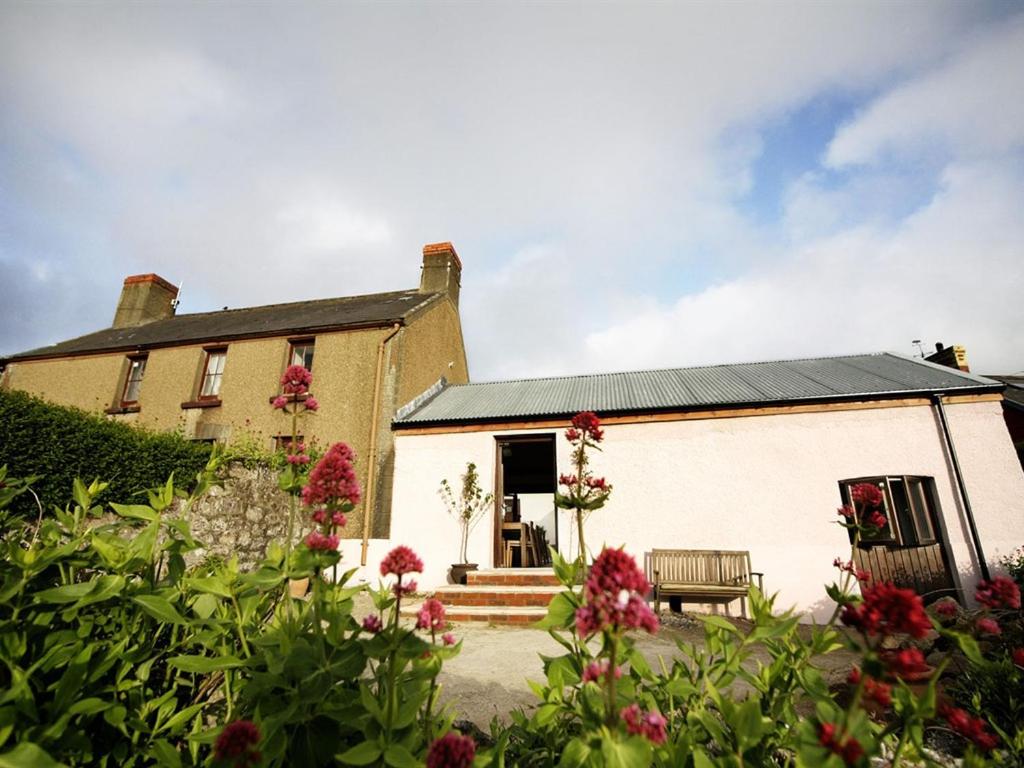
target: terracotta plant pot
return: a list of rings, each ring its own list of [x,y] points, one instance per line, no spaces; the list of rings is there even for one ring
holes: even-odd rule
[[[310,581],[308,577],[303,579],[294,579],[289,581],[289,586],[291,597],[296,598],[301,598],[305,596],[309,588]]]
[[[452,583],[465,585],[467,582],[467,576],[468,572],[477,570],[479,564],[473,563],[462,563],[460,564],[452,564],[450,572]]]

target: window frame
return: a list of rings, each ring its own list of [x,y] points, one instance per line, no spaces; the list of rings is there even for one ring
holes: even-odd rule
[[[120,401],[120,407],[125,408],[137,406],[143,379],[148,362],[148,354],[136,354],[127,356],[128,367],[121,393]],[[134,399],[128,399],[128,393],[133,383],[137,384]],[[133,379],[133,373],[140,363],[141,371],[137,379]]]
[[[293,441],[291,434],[280,434],[274,436],[274,453],[289,453],[289,448]],[[295,443],[304,443],[305,438],[302,434],[295,436]]]
[[[226,364],[227,346],[218,346],[212,347],[204,348],[205,356],[203,370],[199,380],[199,386],[197,399],[200,401],[219,401],[224,369]],[[209,371],[211,360],[218,355],[222,357],[223,361],[220,371],[211,375]],[[211,394],[204,394],[208,376],[212,376],[217,377],[216,391]]]
[[[286,368],[296,364],[300,364],[311,372],[315,357],[316,337],[297,337],[288,339],[288,353],[286,363]],[[305,365],[304,356],[302,362],[295,362],[296,349],[310,349],[310,361],[309,365]]]
[[[853,506],[849,491],[855,484],[868,483],[879,487],[883,495],[883,513],[886,517],[888,534],[870,538],[861,537],[860,546],[867,547],[878,545],[905,548],[931,546],[940,543],[937,523],[940,513],[934,487],[934,478],[927,476],[890,474],[881,476],[872,476],[842,480],[839,484],[843,503]],[[902,514],[898,508],[893,490],[893,481],[897,481],[903,485],[903,495],[907,502],[906,515]],[[929,531],[921,531],[919,512],[923,512],[928,525]],[[912,493],[911,488],[919,489],[919,494]],[[923,510],[918,507],[919,503],[924,505]]]

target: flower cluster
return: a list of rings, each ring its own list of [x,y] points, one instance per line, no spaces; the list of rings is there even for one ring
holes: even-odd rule
[[[933,609],[937,615],[945,619],[954,618],[959,614],[959,605],[956,600],[949,598],[944,598],[933,605]]]
[[[863,692],[866,699],[873,701],[878,705],[884,709],[889,707],[892,702],[891,693],[892,689],[891,685],[875,679],[869,676],[862,676],[860,668],[854,667],[849,674],[847,680],[850,685],[856,685],[860,684],[863,678]]]
[[[872,577],[870,571],[863,569],[857,567],[853,561],[842,562],[842,559],[837,557],[833,562],[833,566],[845,572],[851,573],[859,582],[865,582],[870,581]]]
[[[373,634],[379,633],[383,627],[380,617],[376,614],[368,614],[363,620],[361,624],[363,630]]]
[[[844,624],[858,629],[867,635],[887,635],[903,633],[919,639],[925,636],[932,626],[923,606],[922,598],[911,589],[900,588],[889,582],[883,582],[863,589],[863,600],[858,604],[845,606],[841,617]]]
[[[862,759],[864,755],[864,750],[858,741],[851,736],[844,740],[838,735],[836,726],[831,723],[820,723],[819,728],[819,743],[834,754],[840,757],[847,766],[857,765]]]
[[[593,682],[599,682],[607,677],[610,666],[610,661],[606,659],[598,661],[593,661],[585,668],[582,677],[582,683]],[[622,669],[617,665],[613,673],[616,680],[622,677]]]
[[[291,365],[286,370],[281,379],[282,391],[286,394],[292,394],[297,395],[306,394],[312,381],[312,376],[311,372],[301,365]]]
[[[979,632],[990,635],[999,635],[1003,632],[997,621],[989,617],[985,617],[978,620],[976,624],[976,627]]]
[[[870,483],[858,483],[850,488],[850,497],[853,503],[844,505],[837,510],[837,514],[846,520],[845,527],[854,527],[858,522],[867,528],[882,529],[887,525],[887,519],[880,509],[884,503],[884,497],[881,491],[877,486]]]
[[[302,499],[304,504],[310,507],[320,505],[338,505],[349,509],[359,502],[361,494],[359,484],[353,467],[354,453],[347,444],[339,442],[331,446],[310,473],[308,484],[302,489]]]
[[[595,444],[602,442],[604,434],[597,416],[593,412],[585,411],[577,414],[572,420],[572,425],[565,433],[566,437],[572,444],[581,440]]]
[[[660,745],[666,741],[666,719],[658,712],[646,712],[640,708],[638,704],[634,703],[620,710],[620,716],[625,724],[627,730],[630,734],[642,736],[654,744]]]
[[[988,731],[985,720],[971,716],[963,709],[952,707],[946,707],[939,713],[944,716],[951,729],[972,742],[981,750],[987,752],[995,748],[998,743],[997,737]]]
[[[916,679],[931,672],[932,668],[927,663],[923,653],[920,649],[912,647],[890,652],[883,652],[883,658],[891,675],[899,678],[911,680]]]
[[[249,720],[239,720],[228,724],[216,739],[214,746],[214,761],[222,763],[229,763],[234,768],[246,768],[257,765],[262,757],[257,748],[262,738],[258,726]]]
[[[850,496],[854,503],[862,505],[867,508],[878,508],[882,503],[884,498],[882,492],[876,485],[869,483],[860,483],[853,486],[850,490]]]
[[[472,738],[451,731],[442,737],[434,741],[429,748],[426,759],[426,768],[471,768],[475,757],[475,743]]]
[[[433,632],[445,628],[445,609],[442,603],[433,597],[425,600],[417,615],[417,619],[416,628]]]
[[[589,636],[608,627],[614,631],[641,628],[650,633],[657,632],[658,620],[644,599],[651,587],[633,558],[622,549],[605,548],[593,563],[586,581],[584,591],[586,602],[576,613],[576,625],[580,635]]]
[[[978,603],[990,608],[997,609],[1003,608],[1016,610],[1021,608],[1021,594],[1018,585],[1012,580],[1004,576],[998,576],[990,581],[983,580],[978,583],[975,597]]]
[[[335,534],[325,534],[318,531],[313,531],[306,536],[305,541],[306,546],[311,550],[328,552],[337,550],[339,543],[339,537]]]
[[[403,583],[403,577],[409,573],[423,571],[423,562],[410,548],[404,545],[398,545],[381,561],[380,570],[382,576],[395,575],[399,578],[393,586],[393,591],[398,598],[416,591],[417,583],[413,580]]]
[[[300,442],[296,443],[289,442],[286,458],[287,463],[294,465],[305,465],[310,462],[310,458],[306,451],[306,445]]]

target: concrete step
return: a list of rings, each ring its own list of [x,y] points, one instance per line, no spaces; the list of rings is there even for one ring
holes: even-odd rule
[[[470,571],[467,575],[467,586],[558,586],[559,582],[552,568],[502,568],[500,569]]]
[[[447,606],[524,606],[547,607],[554,596],[561,592],[563,588],[556,586],[472,585],[468,586],[452,585],[438,588],[432,595]]]
[[[544,618],[547,613],[546,607],[528,606],[468,606],[454,605],[446,607],[446,620],[453,622],[477,622],[501,625],[509,625],[522,626],[532,624]],[[415,616],[423,603],[419,603],[402,609],[402,614],[406,616]]]

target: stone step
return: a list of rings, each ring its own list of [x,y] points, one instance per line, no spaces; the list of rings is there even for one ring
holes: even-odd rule
[[[468,606],[455,605],[446,607],[446,620],[453,622],[477,622],[501,625],[525,626],[539,621],[545,617],[547,613],[546,607],[527,606]],[[402,614],[408,616],[415,616],[423,603],[419,603],[402,609]]]
[[[438,588],[432,595],[447,606],[526,606],[547,607],[554,596],[561,592],[562,588],[557,586],[472,585],[468,586],[452,585]]]
[[[499,569],[471,571],[467,574],[467,586],[558,586],[559,582],[552,568],[503,568]]]

